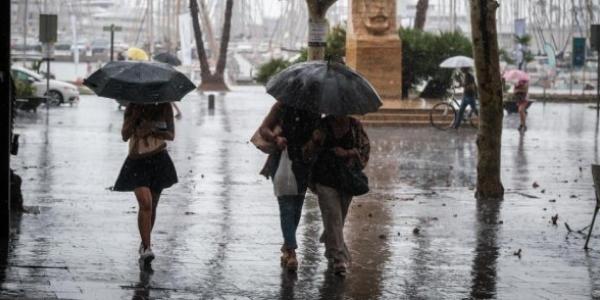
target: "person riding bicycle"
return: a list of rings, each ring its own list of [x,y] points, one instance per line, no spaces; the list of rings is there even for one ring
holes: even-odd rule
[[[453,125],[454,128],[458,129],[463,119],[464,112],[467,106],[470,106],[473,112],[478,115],[478,112],[476,107],[476,103],[477,87],[474,76],[470,73],[470,68],[466,67],[461,69],[462,73],[463,73],[461,85],[464,89],[463,96],[460,106],[458,114]]]

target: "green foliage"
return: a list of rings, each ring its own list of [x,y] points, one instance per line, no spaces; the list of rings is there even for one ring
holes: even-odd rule
[[[345,57],[346,49],[346,29],[341,25],[337,25],[332,27],[328,34],[327,39],[326,56],[331,57],[339,57],[337,58]]]
[[[36,89],[31,83],[24,80],[15,79],[14,82],[16,90],[16,96],[17,98],[34,96]]]
[[[532,39],[531,35],[527,34],[526,34],[522,36],[514,35],[514,40],[516,44],[520,44],[526,47],[528,47],[530,44]]]
[[[472,45],[470,39],[460,32],[445,32],[438,34],[417,30],[410,28],[400,28],[399,34],[402,41],[403,61],[403,97],[407,97],[410,89],[414,89],[418,84],[424,81],[431,81],[435,96],[445,95],[452,82],[452,70],[440,68],[439,65],[442,61],[450,57],[460,55],[472,57]]]
[[[256,77],[256,81],[262,84],[266,84],[271,77],[286,68],[291,64],[289,61],[282,59],[272,59],[259,67],[258,73]]]
[[[256,81],[264,85],[273,76],[290,65],[307,61],[308,53],[307,48],[302,48],[299,57],[291,61],[287,61],[282,59],[272,59],[259,67],[258,75],[256,77]],[[330,57],[334,59],[345,57],[346,30],[344,25],[337,25],[332,27],[327,36],[327,44],[325,54],[328,59]]]
[[[291,64],[294,64],[304,62],[308,60],[308,52],[307,48],[302,48],[300,52],[300,56],[297,58],[291,61]]]
[[[511,56],[509,52],[505,49],[500,49],[500,60],[505,62],[508,64],[515,64],[516,62]]]
[[[42,60],[36,60],[31,63],[31,67],[30,69],[35,71],[35,72],[39,74],[40,73],[41,63],[42,65]]]
[[[529,63],[534,61],[535,59],[535,57],[533,53],[529,50],[527,50],[524,54],[524,59],[526,63]]]
[[[514,41],[516,44],[520,44],[524,47],[523,54],[524,66],[522,67],[526,68],[527,63],[534,61],[535,57],[534,55],[529,48],[532,38],[530,34],[526,34],[520,37],[516,35],[514,37]]]

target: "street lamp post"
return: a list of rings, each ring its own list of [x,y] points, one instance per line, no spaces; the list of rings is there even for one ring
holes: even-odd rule
[[[53,53],[53,46],[57,39],[57,15],[51,14],[40,14],[39,19],[39,40],[44,46],[44,56],[43,60],[46,61],[46,104],[47,116],[49,113],[49,107],[50,103],[49,94],[50,90],[49,86],[50,78],[50,63],[52,59]]]
[[[117,32],[122,30],[122,27],[111,24],[111,25],[103,27],[103,31],[110,31],[110,61],[114,61],[114,34],[116,30]]]

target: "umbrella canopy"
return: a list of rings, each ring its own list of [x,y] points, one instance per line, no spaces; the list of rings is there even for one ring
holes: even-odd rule
[[[346,66],[336,62],[312,61],[293,65],[285,69],[270,79],[266,86],[268,93],[284,104],[297,108],[314,112],[335,115],[344,115],[363,114],[376,111],[382,104],[380,97],[368,81],[360,75]]]
[[[465,56],[455,56],[447,59],[443,61],[440,65],[441,68],[469,68],[474,66],[474,62],[473,59]]]
[[[195,88],[195,85],[183,74],[176,70],[170,65],[158,62],[146,62],[117,61],[110,62],[86,78],[83,83],[94,91],[98,96],[138,103],[154,103],[178,101]]]
[[[178,57],[172,54],[167,52],[163,52],[154,56],[154,60],[157,61],[169,64],[173,66],[179,66],[182,64]]]
[[[530,79],[529,75],[525,72],[521,70],[514,69],[512,70],[507,71],[502,75],[505,80],[514,82],[525,81],[529,82]]]
[[[132,47],[127,50],[127,55],[128,59],[138,61],[148,61],[149,59],[149,57],[147,53],[143,50],[139,48],[133,47]]]

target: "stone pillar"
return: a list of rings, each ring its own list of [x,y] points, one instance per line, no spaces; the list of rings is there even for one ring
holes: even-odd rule
[[[400,100],[402,95],[402,57],[401,42],[397,32],[396,19],[396,0],[349,0],[349,20],[346,45],[346,63],[368,79],[383,99],[388,100]]]

